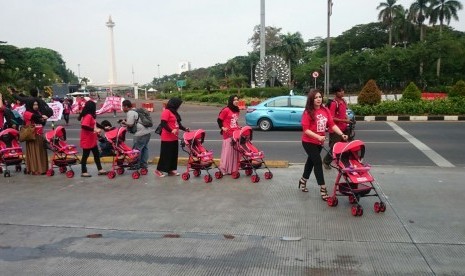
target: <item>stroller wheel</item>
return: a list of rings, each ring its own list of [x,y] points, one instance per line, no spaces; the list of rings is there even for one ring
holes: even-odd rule
[[[140,174],[143,175],[147,175],[148,171],[148,169],[146,168],[141,168],[140,170]]]
[[[125,172],[124,168],[120,168],[122,167],[118,168],[117,167],[116,173],[119,175],[124,174],[124,170]]]
[[[363,214],[363,208],[361,206],[357,206],[357,216],[362,216]]]
[[[349,203],[352,204],[356,203],[356,199],[353,195],[349,195]]]
[[[386,208],[386,206],[384,202],[380,202],[380,212],[385,212]]]
[[[115,178],[116,174],[115,171],[111,171],[109,172],[108,172],[107,176],[110,180],[111,179]]]
[[[240,177],[240,174],[237,170],[235,173],[234,171],[231,175],[233,179],[236,179]]]
[[[223,177],[223,173],[221,171],[217,171],[216,173],[215,171],[215,178],[217,179],[221,179]]]
[[[330,196],[327,200],[327,202],[328,206],[333,207],[337,206],[338,204],[338,198],[335,196],[331,197]]]
[[[16,173],[17,172],[21,172],[21,168],[22,169],[20,164],[17,164],[15,168]],[[1,174],[1,170],[2,170],[0,167],[0,172]]]
[[[251,179],[252,181],[252,183],[258,183],[260,179],[261,178],[257,175],[252,175]]]
[[[245,171],[245,175],[248,176],[250,176],[252,173],[252,169],[246,169]]]
[[[186,172],[182,174],[182,179],[186,181],[190,178],[190,174]]]
[[[212,178],[211,175],[205,175],[204,178],[205,183],[207,183],[212,182]]]
[[[11,175],[10,176],[10,171],[9,170],[5,170],[4,173],[4,177],[10,177]]]
[[[67,170],[66,166],[60,166],[59,169],[60,174],[61,173],[65,173]]]
[[[140,177],[140,173],[137,171],[136,171],[132,173],[132,178],[135,179],[139,179]]]
[[[74,172],[73,170],[68,170],[70,171],[66,171],[66,177],[69,178],[73,178],[75,173]]]
[[[47,169],[46,175],[49,176],[53,176],[54,174],[54,170],[53,169],[49,169],[48,171]]]
[[[0,173],[3,173],[3,169],[4,168],[0,167]]]
[[[266,180],[267,179],[272,179],[273,177],[273,176],[272,172],[265,172],[264,176]]]
[[[199,177],[201,175],[201,171],[198,169],[197,169],[193,171],[193,175],[196,177]]]
[[[355,205],[354,204],[351,208],[351,212],[353,216],[357,216],[357,206]]]

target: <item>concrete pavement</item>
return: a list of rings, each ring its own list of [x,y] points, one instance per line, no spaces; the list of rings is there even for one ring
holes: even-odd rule
[[[274,177],[270,180],[264,180],[262,169],[260,183],[251,183],[250,178],[243,175],[235,180],[228,177],[205,184],[202,178],[191,177],[189,181],[184,181],[179,177],[154,178],[152,165],[149,175],[133,181],[128,173],[109,180],[104,176],[97,176],[94,166],[90,165],[91,178],[76,177],[69,179],[59,173],[52,177],[42,176],[29,176],[13,173],[11,178],[0,177],[0,275],[465,275],[465,229],[463,168],[411,167],[372,167],[372,172],[388,202],[386,213],[373,213],[374,198],[363,198],[364,216],[352,217],[347,198],[340,197],[338,207],[329,207],[320,198],[314,179],[309,180],[309,194],[297,190],[297,182],[303,170],[302,164],[273,169]],[[334,182],[336,174],[334,170],[324,172],[328,183]]]

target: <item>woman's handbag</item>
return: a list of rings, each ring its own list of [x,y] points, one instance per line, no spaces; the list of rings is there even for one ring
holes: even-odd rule
[[[155,130],[155,133],[159,135],[161,135],[162,131],[162,127],[160,123]]]
[[[28,125],[21,127],[21,128],[19,132],[19,140],[20,142],[29,141],[34,141],[36,137],[35,138],[36,134],[35,126],[33,125]]]

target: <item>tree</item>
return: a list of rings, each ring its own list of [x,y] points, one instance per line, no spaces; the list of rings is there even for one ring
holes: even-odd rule
[[[409,10],[402,7],[396,10],[396,14],[393,20],[393,27],[395,40],[399,43],[403,44],[405,49],[408,43],[412,43],[417,40],[415,37],[415,26],[409,18]]]
[[[416,0],[411,4],[410,9],[410,18],[419,26],[420,30],[420,41],[423,42],[424,40],[424,21],[430,16],[431,10],[431,5],[430,5],[433,0]],[[420,77],[423,73],[423,61],[421,61],[420,64]]]
[[[383,9],[379,12],[378,17],[378,19],[388,26],[389,30],[389,46],[392,46],[392,34],[393,24],[395,16],[399,14],[400,9],[404,8],[400,5],[396,5],[397,0],[387,0],[386,2],[382,2],[378,5],[377,9]]]
[[[408,86],[405,89],[402,94],[402,96],[401,100],[405,100],[420,101],[421,99],[421,92],[419,88],[412,82],[410,82]]]
[[[378,87],[375,80],[371,79],[365,85],[360,93],[358,97],[358,103],[362,105],[375,105],[380,103],[381,101],[381,92]]]
[[[281,43],[280,36],[281,28],[272,27],[270,26],[266,26],[265,29],[265,49],[271,49],[280,45]],[[254,51],[259,51],[260,49],[260,25],[256,25],[254,28],[254,32],[251,38],[250,39],[249,37],[248,44],[252,44],[253,50]]]
[[[448,26],[452,18],[458,21],[457,11],[463,8],[462,4],[456,0],[433,0],[432,4],[432,8],[430,18],[430,23],[435,25],[439,19],[439,26],[440,38],[442,35],[442,31],[444,20]],[[441,62],[441,57],[439,57],[437,61],[437,67],[436,72],[438,78],[440,76]]]

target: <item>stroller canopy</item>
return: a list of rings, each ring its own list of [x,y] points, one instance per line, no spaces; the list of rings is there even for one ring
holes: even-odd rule
[[[232,136],[233,140],[239,141],[241,137],[250,137],[250,140],[252,140],[252,135],[253,131],[251,127],[250,126],[246,126],[234,131]]]
[[[195,130],[188,132],[184,132],[183,137],[184,141],[186,144],[190,144],[192,140],[197,139],[201,139],[201,143],[205,142],[204,141],[205,135],[205,131],[202,129],[197,129],[199,130]]]
[[[66,140],[66,131],[64,127],[62,126],[58,126],[55,130],[49,131],[45,134],[46,140],[50,142],[55,138],[59,138],[61,140]]]
[[[12,128],[8,128],[0,132],[0,139],[2,140],[5,138],[3,137],[8,137],[8,136],[14,139],[18,139],[19,137],[19,132],[16,130]]]
[[[127,130],[127,128],[123,127],[119,127],[105,132],[105,137],[110,141],[115,141],[117,138],[117,140],[122,142],[125,141],[125,137]]]
[[[359,140],[354,140],[350,142],[338,142],[334,145],[333,150],[333,157],[336,158],[343,153],[348,152],[360,152],[359,158],[363,158],[365,151],[365,146],[363,141]]]

